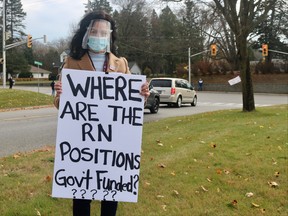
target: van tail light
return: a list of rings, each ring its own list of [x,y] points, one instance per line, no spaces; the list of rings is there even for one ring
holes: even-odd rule
[[[171,88],[171,95],[174,95],[176,93],[176,89],[175,88]]]

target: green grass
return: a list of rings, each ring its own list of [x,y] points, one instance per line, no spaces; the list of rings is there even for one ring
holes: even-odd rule
[[[19,108],[35,106],[49,105],[53,104],[53,97],[43,94],[30,91],[25,91],[13,89],[0,89],[0,109],[6,109]]]
[[[246,216],[258,215],[281,216],[288,215],[288,206],[287,195],[288,183],[287,150],[288,146],[287,133],[287,105],[259,108],[255,112],[245,113],[238,110],[221,111],[168,119],[144,124],[140,178],[139,197],[138,203],[120,203],[117,216],[156,216],[161,215],[170,216],[200,216],[204,215],[221,216],[241,215]],[[37,215],[37,210],[42,215],[52,215],[61,216],[72,215],[71,206],[72,202],[68,199],[51,198],[51,177],[53,170],[54,147],[49,147],[33,152],[20,154],[0,159],[1,170],[0,175],[0,209],[1,215]],[[92,215],[99,215],[99,202],[95,200],[92,204]],[[269,186],[268,182],[275,182],[280,186],[276,187]],[[251,198],[244,195],[250,191],[254,194]],[[253,207],[252,203],[259,205],[259,207]],[[274,174],[279,171],[279,175]]]

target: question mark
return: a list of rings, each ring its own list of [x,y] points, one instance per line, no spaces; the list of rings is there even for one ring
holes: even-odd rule
[[[73,192],[74,190],[73,194],[73,198],[76,198],[75,193],[76,195],[77,190],[76,189],[72,189]]]
[[[115,201],[114,197],[117,193],[117,191],[115,190],[110,191],[114,194],[112,195],[113,201]]]
[[[86,194],[86,190],[82,189],[81,188],[80,192],[84,191],[82,194],[82,199],[84,199],[84,195]]]
[[[109,192],[108,190],[105,190],[103,191],[107,193],[104,195],[104,202],[106,200],[106,196],[110,193]]]
[[[93,189],[89,192],[96,191],[92,194],[92,198],[94,201],[95,197],[94,199],[95,194],[97,194],[97,190],[95,189]]]
[[[134,188],[137,189],[137,184],[139,180],[139,175],[135,174],[137,175],[134,175],[133,179],[134,178],[136,177],[136,181],[134,183]],[[135,191],[132,193],[135,195],[137,195],[137,192]]]

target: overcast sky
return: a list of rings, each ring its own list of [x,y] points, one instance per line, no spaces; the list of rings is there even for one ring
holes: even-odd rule
[[[83,16],[85,9],[85,4],[89,1],[85,0],[21,0],[24,12],[26,12],[26,19],[22,22],[26,27],[24,33],[31,34],[33,38],[43,37],[43,35],[47,35],[47,42],[59,39],[68,37],[71,33],[72,26],[77,25]],[[155,10],[160,10],[168,4],[164,3],[159,0],[148,0]],[[170,7],[174,5],[180,5],[180,3],[177,4],[169,3]]]
[[[61,38],[66,38],[70,34],[71,30],[71,25],[78,24],[80,20],[84,14],[86,0],[21,0],[23,7],[23,9],[26,13],[26,19],[22,22],[26,25],[25,33],[31,34],[33,38],[43,37],[43,35],[46,35],[49,42]]]

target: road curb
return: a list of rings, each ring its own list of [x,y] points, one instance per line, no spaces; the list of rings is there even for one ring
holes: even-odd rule
[[[42,105],[38,106],[26,107],[12,108],[4,109],[0,109],[0,113],[3,112],[17,111],[22,110],[31,110],[36,109],[47,108],[54,107],[54,105]]]

